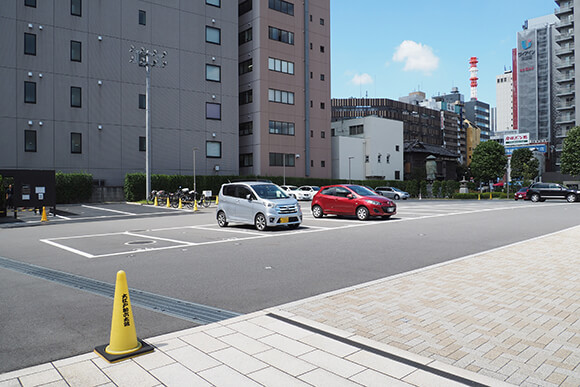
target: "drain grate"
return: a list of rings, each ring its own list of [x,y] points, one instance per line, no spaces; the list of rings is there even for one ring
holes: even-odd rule
[[[239,316],[238,313],[168,297],[130,288],[130,296],[132,304],[138,306],[157,312],[194,322],[202,325],[220,321],[234,317]],[[109,298],[114,299],[114,294],[115,286],[112,284],[84,277],[13,260],[4,257],[0,257],[0,267],[71,287]]]

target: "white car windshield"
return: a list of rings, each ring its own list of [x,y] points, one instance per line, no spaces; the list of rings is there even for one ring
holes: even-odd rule
[[[281,188],[273,184],[265,184],[261,185],[256,185],[252,186],[252,187],[258,196],[263,199],[285,199],[289,197]]]

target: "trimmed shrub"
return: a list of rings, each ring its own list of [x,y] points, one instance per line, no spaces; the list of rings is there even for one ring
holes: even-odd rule
[[[55,173],[56,187],[56,201],[58,204],[86,202],[90,200],[92,193],[93,179],[91,174],[83,173],[73,173],[67,174],[60,172]]]

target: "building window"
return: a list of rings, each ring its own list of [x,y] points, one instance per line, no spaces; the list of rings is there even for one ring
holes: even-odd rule
[[[207,26],[206,27],[206,42],[220,45],[221,43],[221,30],[218,28]]]
[[[253,63],[252,58],[249,59],[240,63],[239,66],[239,75],[241,75],[252,71],[253,69]]]
[[[138,103],[139,105],[139,109],[146,109],[146,95],[144,94],[139,94],[139,99]]]
[[[288,135],[293,136],[295,135],[295,124],[292,122],[286,122],[274,121],[270,120],[269,123],[269,133],[272,134]]]
[[[36,83],[34,82],[29,82],[25,81],[24,84],[24,102],[27,103],[36,104],[37,100],[36,93]]]
[[[280,59],[272,58],[270,57],[268,60],[268,66],[269,70],[279,72],[290,74],[294,74],[294,62],[285,61]]]
[[[321,138],[325,138],[325,131],[321,131]]]
[[[82,16],[82,0],[71,0],[71,15],[78,16]]]
[[[253,90],[252,89],[242,92],[239,93],[239,104],[240,106],[243,105],[254,102],[253,101]]]
[[[325,166],[325,160],[321,160],[321,167],[324,168]]]
[[[322,18],[320,18],[320,25],[324,25],[325,23],[324,19]]]
[[[321,81],[325,81],[325,75],[324,74],[320,74],[320,79]]]
[[[36,131],[34,130],[25,130],[25,152],[36,152],[37,150],[37,140]]]
[[[312,129],[310,132],[310,137],[313,138],[314,136],[314,132]]]
[[[294,16],[294,4],[288,2],[283,0],[269,0],[269,8],[287,14]]]
[[[313,48],[313,44],[311,43],[308,45],[311,47],[309,47],[311,51]]]
[[[336,135],[335,128],[331,128],[331,137],[335,137]]]
[[[323,102],[320,103],[320,108],[323,109],[325,109],[325,103]]]
[[[269,165],[272,166],[279,166],[294,167],[295,165],[295,158],[296,158],[295,154],[275,153],[270,152],[272,153],[269,153]]]
[[[239,126],[239,135],[242,136],[249,135],[253,134],[253,121],[249,121],[249,122],[240,123]]]
[[[25,33],[24,36],[24,54],[27,55],[36,55],[36,34]]]
[[[378,155],[377,162],[380,163],[381,163],[382,154],[381,156],[380,152]]]
[[[252,40],[252,28],[249,28],[239,33],[239,45],[241,45]]]
[[[139,25],[146,25],[146,11],[143,10],[139,10],[138,13],[138,21]]]
[[[310,72],[310,79],[313,79],[313,72]]]
[[[274,102],[293,105],[294,103],[294,93],[292,92],[285,91],[273,89],[269,89],[269,101]]]
[[[251,153],[247,153],[249,154],[240,154],[239,157],[239,167],[249,167],[253,166],[253,154]]]
[[[36,8],[37,4],[36,0],[25,0],[24,2],[25,6]]]
[[[79,41],[71,41],[70,44],[70,60],[73,61],[77,62],[81,62],[82,58],[82,43]]]
[[[364,129],[363,125],[357,125],[353,126],[349,126],[349,135],[355,135],[362,134],[364,133]]]
[[[238,4],[238,16],[240,16],[252,10],[252,0],[246,0]]]
[[[395,171],[394,178],[395,176],[395,180],[400,180],[400,171]]]
[[[221,120],[221,104],[217,103],[211,103],[207,102],[206,105],[206,119]]]
[[[70,101],[71,107],[79,108],[82,107],[82,89],[79,87],[71,87],[70,94]]]
[[[320,48],[320,52],[323,53],[325,52],[325,47],[321,45]]]
[[[146,137],[144,136],[139,136],[139,151],[141,152],[145,152],[146,150]]]
[[[395,149],[398,153],[400,151],[400,147],[401,146],[397,145],[396,144]]]
[[[272,40],[278,41],[292,45],[294,44],[294,34],[295,33],[284,30],[269,26],[269,38]]]
[[[365,163],[369,163],[370,162],[370,158],[369,155],[365,155]]]
[[[221,7],[221,0],[206,0],[206,4],[211,5],[217,7]]]
[[[314,167],[314,160],[310,160],[310,166],[313,167]]]
[[[78,154],[82,153],[82,134],[80,133],[71,133],[71,153]]]
[[[211,81],[217,82],[221,82],[221,67],[216,65],[206,64],[206,80]]]
[[[222,156],[221,142],[217,141],[207,141],[206,144],[206,157],[209,158],[221,158]]]

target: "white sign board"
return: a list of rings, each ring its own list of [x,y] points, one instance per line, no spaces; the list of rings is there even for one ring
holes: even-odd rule
[[[504,146],[506,147],[510,146],[523,145],[527,145],[531,142],[530,141],[529,133],[521,133],[517,134],[508,134],[504,135]]]

